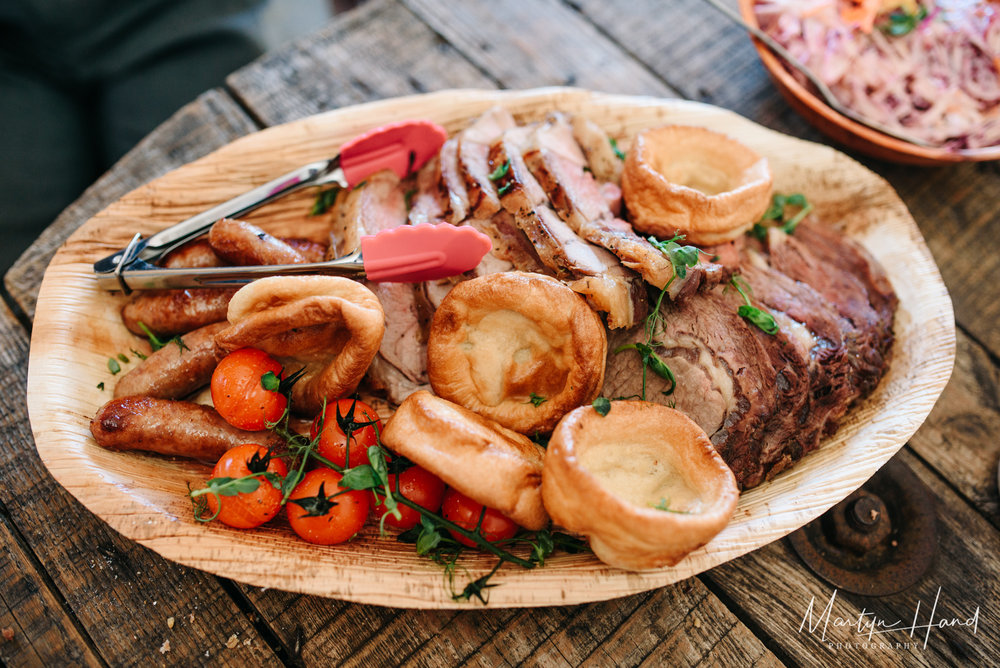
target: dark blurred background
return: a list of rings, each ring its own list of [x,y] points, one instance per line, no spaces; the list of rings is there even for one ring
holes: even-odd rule
[[[4,273],[44,229],[93,182],[150,131],[204,91],[223,84],[226,75],[285,42],[321,28],[334,14],[357,3],[347,0],[0,0],[0,236],[0,274]]]

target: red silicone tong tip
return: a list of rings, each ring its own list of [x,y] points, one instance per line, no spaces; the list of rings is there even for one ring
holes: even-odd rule
[[[491,238],[469,226],[455,226],[448,223],[436,224],[423,223],[413,226],[406,225],[383,231],[373,236],[364,236],[361,240],[362,258],[367,279],[378,282],[421,282],[453,276],[475,268],[492,247]]]
[[[340,149],[340,164],[349,185],[354,186],[372,174],[383,169],[392,169],[400,178],[404,178],[418,169],[437,152],[448,136],[445,130],[434,122],[423,120],[408,120],[378,127],[347,142]]]

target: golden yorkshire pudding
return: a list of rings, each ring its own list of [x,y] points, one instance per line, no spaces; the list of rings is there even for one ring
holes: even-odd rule
[[[546,452],[542,488],[544,504],[554,523],[588,536],[594,555],[611,566],[635,571],[673,565],[693,550],[705,544],[726,526],[739,497],[735,478],[700,427],[682,413],[662,405],[639,401],[614,401],[608,414],[602,417],[592,406],[581,407],[568,414],[553,432]]]
[[[744,145],[724,135],[704,128],[684,126],[665,126],[640,132],[628,153],[622,177],[623,195],[634,229],[663,238],[684,234],[688,243],[707,245],[723,243],[739,237],[768,209],[772,193],[772,176],[766,160]]]
[[[486,275],[457,284],[434,313],[428,340],[428,375],[434,391],[440,396],[493,419],[507,427],[524,434],[551,431],[566,412],[597,397],[603,382],[607,339],[601,320],[580,296],[555,279],[540,274],[509,272]]]
[[[477,502],[502,513],[519,525],[531,530],[542,529],[549,521],[543,505],[540,490],[544,450],[525,436],[421,389],[405,399],[384,427],[380,438],[386,446],[438,476],[446,483]]]
[[[216,343],[228,351],[250,346],[264,350],[281,362],[288,374],[305,365],[306,373],[292,388],[292,404],[299,413],[314,414],[320,411],[324,400],[342,397],[354,390],[364,375],[380,346],[385,327],[384,313],[377,297],[362,284],[342,277],[324,276],[284,276],[259,279],[238,290],[229,303],[228,313],[229,327],[216,334]]]

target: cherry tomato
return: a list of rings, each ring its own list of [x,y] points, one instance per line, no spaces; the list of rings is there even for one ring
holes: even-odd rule
[[[236,528],[253,528],[261,525],[276,516],[280,509],[282,492],[274,487],[267,479],[261,477],[255,491],[242,493],[232,496],[205,495],[208,507],[213,514],[218,510],[217,519],[227,525]],[[280,459],[267,457],[267,448],[254,444],[245,444],[230,449],[222,455],[213,469],[212,478],[240,478],[254,473],[271,472],[282,478],[287,474],[286,465]],[[221,511],[218,507],[221,498]]]
[[[346,491],[338,486],[342,475],[329,468],[321,467],[308,472],[292,492],[287,503],[287,512],[290,525],[297,535],[311,543],[329,545],[345,542],[358,533],[365,523],[370,507],[370,492],[354,490]]]
[[[475,501],[453,488],[449,488],[445,493],[442,505],[442,516],[446,519],[469,531],[474,531],[483,512],[484,505]],[[481,535],[489,542],[495,542],[513,537],[519,529],[517,524],[495,509],[486,508],[480,528]],[[453,538],[461,544],[471,547],[475,547],[475,543],[457,532],[451,531]]]
[[[287,398],[279,392],[265,389],[262,383],[262,377],[269,372],[280,378],[283,367],[266,352],[253,348],[243,348],[230,353],[217,365],[211,380],[211,393],[215,408],[226,421],[237,428],[253,431],[265,430],[268,422],[276,422],[282,415],[287,405]]]
[[[441,506],[445,490],[445,484],[440,478],[419,466],[415,465],[398,474],[399,483],[398,492],[406,498],[432,512],[437,512]],[[398,520],[391,514],[386,516],[385,525],[403,530],[410,529],[420,523],[420,512],[399,503],[398,508],[403,518]],[[396,475],[391,473],[388,477],[389,488],[395,492],[397,490]],[[380,514],[385,512],[385,505],[378,505],[375,511]]]
[[[325,411],[314,420],[311,431],[312,437],[320,436],[316,450],[319,455],[340,466],[348,467],[348,453],[350,468],[369,463],[367,449],[377,443],[376,425],[380,433],[382,425],[377,413],[366,403],[350,398],[345,398],[327,405]],[[374,425],[353,428],[348,449],[348,440],[338,421],[338,410],[341,419],[356,424],[375,421]],[[322,432],[319,430],[322,419]]]

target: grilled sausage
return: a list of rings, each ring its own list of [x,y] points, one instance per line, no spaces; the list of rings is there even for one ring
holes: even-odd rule
[[[222,219],[214,224],[208,235],[209,242],[217,254],[227,261],[237,265],[254,265],[299,264],[307,261],[304,256],[285,242],[269,234],[258,227],[247,222],[229,219]]]
[[[184,401],[177,401],[147,397],[125,397],[112,400],[103,406],[91,422],[91,432],[99,446],[114,450],[140,450],[210,461],[216,460],[228,449],[246,443],[256,443],[266,447],[280,445],[281,438],[270,432],[249,432],[231,426],[211,407]]]
[[[183,347],[171,343],[153,353],[139,365],[120,378],[115,388],[114,397],[135,396],[146,396],[164,399],[177,399],[188,395],[209,383],[215,367],[226,353],[215,344],[214,335],[229,325],[225,321],[200,328],[182,337]]]
[[[125,325],[132,332],[141,336],[145,335],[138,322],[141,322],[158,336],[170,336],[187,333],[206,325],[226,320],[229,301],[237,289],[209,288],[173,290],[150,292],[138,296],[122,308],[122,317]]]
[[[225,266],[226,262],[216,254],[208,240],[204,238],[200,238],[183,245],[168,253],[159,264],[165,268],[196,268]]]
[[[305,261],[310,263],[323,261],[326,257],[327,248],[325,245],[307,239],[297,238],[283,238],[281,240],[297,251],[304,257]]]

